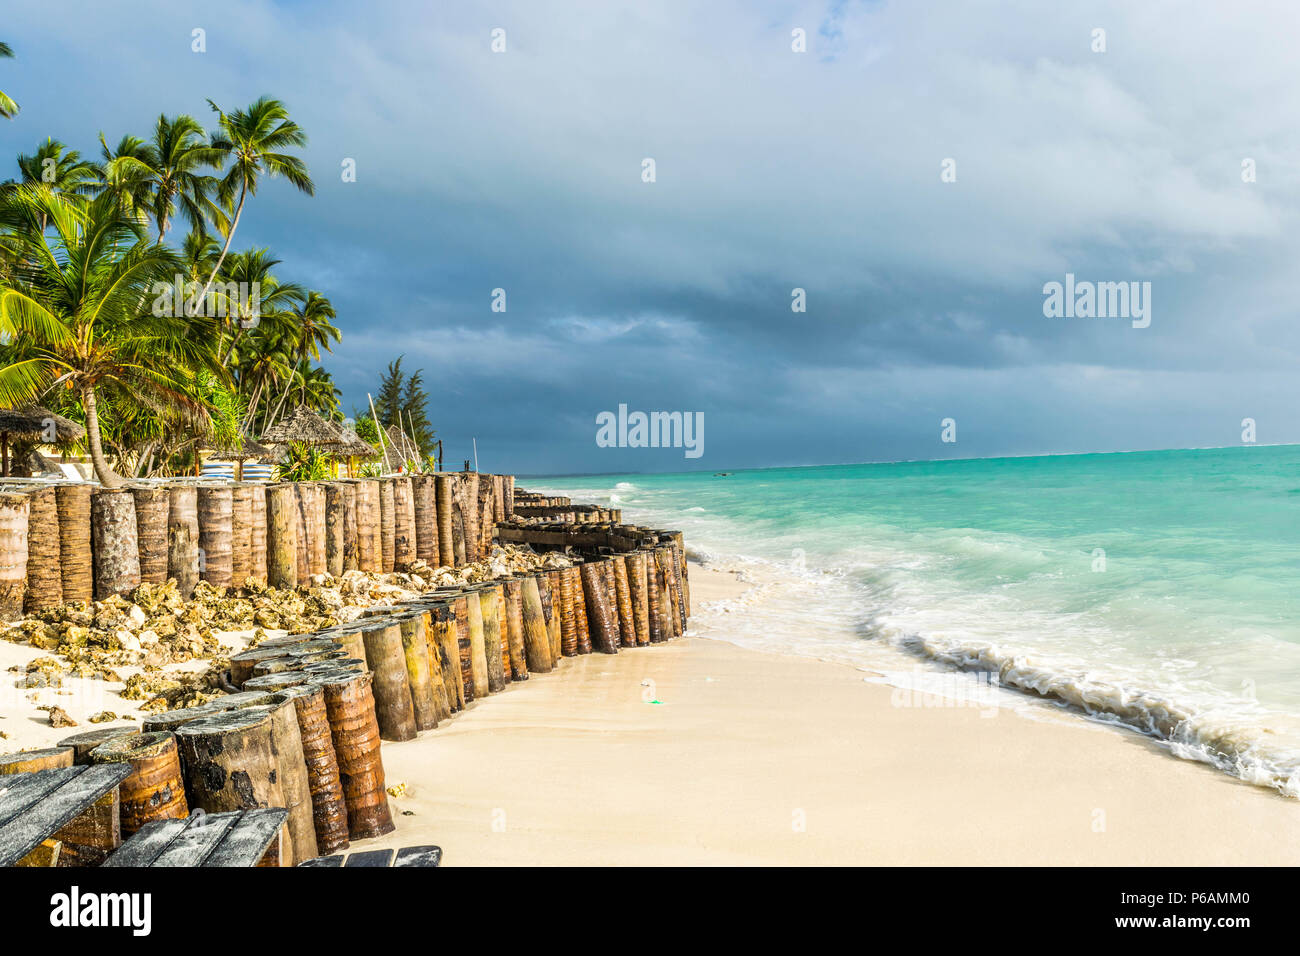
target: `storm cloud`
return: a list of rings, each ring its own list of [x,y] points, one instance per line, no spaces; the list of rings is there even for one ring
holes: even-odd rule
[[[469,458],[474,437],[484,470],[620,472],[1234,444],[1245,416],[1257,420],[1260,442],[1300,441],[1295,364],[1300,342],[1295,289],[1299,77],[1290,64],[1300,16],[1292,3],[887,3],[501,2],[474,4],[137,0],[129,4],[51,2],[7,11],[5,37],[19,58],[0,64],[0,86],[24,107],[0,132],[4,152],[29,151],[47,134],[94,153],[97,134],[145,133],[158,113],[187,111],[211,123],[204,98],[235,108],[266,92],[284,100],[312,139],[305,154],[319,187],[312,199],[270,182],[249,207],[235,242],[271,246],[291,274],[334,300],[345,342],[326,362],[344,392],[344,409],[360,408],[391,357],[425,370],[448,462]],[[674,449],[598,447],[596,416],[619,407],[704,413],[708,441],[699,460]],[[1113,319],[1045,317],[1043,287],[1071,275],[1093,282],[1151,282],[1151,326]],[[957,443],[940,442],[942,419],[957,420]],[[193,29],[205,30],[207,53],[191,52]],[[505,289],[507,311],[491,311],[493,289]],[[807,312],[791,311],[793,289],[805,290]],[[343,160],[356,160],[356,183],[341,179]],[[794,30],[806,33],[807,53],[792,51]],[[506,52],[492,52],[494,29],[504,30]],[[655,182],[642,181],[644,159],[654,159]]]

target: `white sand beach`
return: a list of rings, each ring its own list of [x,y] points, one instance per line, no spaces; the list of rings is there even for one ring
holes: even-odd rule
[[[1292,865],[1300,856],[1300,804],[1205,766],[1171,758],[1155,741],[1066,714],[1030,720],[1009,710],[895,707],[892,688],[868,681],[854,667],[742,649],[720,641],[691,638],[618,654],[568,658],[557,672],[515,685],[414,741],[383,745],[388,784],[406,783],[406,796],[392,800],[396,832],[354,847],[441,844],[446,865],[527,864],[795,864]],[[726,573],[692,568],[694,605],[737,595],[744,588]]]

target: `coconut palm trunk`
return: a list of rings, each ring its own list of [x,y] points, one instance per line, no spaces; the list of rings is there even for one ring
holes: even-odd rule
[[[107,461],[102,448],[94,385],[86,385],[80,390],[86,417],[86,431],[90,454],[97,478],[105,488],[120,488],[125,482],[113,472]]]

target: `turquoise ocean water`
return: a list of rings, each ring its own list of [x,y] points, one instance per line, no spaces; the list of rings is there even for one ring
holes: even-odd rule
[[[706,474],[561,477],[520,481],[520,486],[622,507],[627,520],[684,531],[688,547],[715,566],[739,570],[757,587],[735,605],[700,609],[705,632],[751,646],[839,660],[895,676],[917,668],[963,672],[1158,736],[1176,756],[1208,762],[1252,782],[1300,797],[1300,446],[1259,447],[835,466],[741,471],[724,478]]]

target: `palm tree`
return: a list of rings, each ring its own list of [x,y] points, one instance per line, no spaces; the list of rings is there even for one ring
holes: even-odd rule
[[[225,153],[209,144],[202,127],[193,117],[183,114],[172,118],[162,115],[158,116],[152,140],[138,150],[111,155],[105,146],[106,168],[109,176],[144,185],[150,199],[149,205],[157,226],[159,242],[163,241],[178,209],[195,232],[206,232],[207,218],[214,208],[209,196],[217,187],[217,179],[199,172],[206,167],[219,168]]]
[[[18,113],[20,108],[18,104],[8,96],[0,91],[0,117],[11,119]],[[0,42],[0,58],[14,58],[12,50],[7,43]]]
[[[290,119],[286,107],[278,100],[263,96],[245,109],[226,114],[209,99],[208,104],[219,116],[219,131],[211,135],[211,146],[230,160],[229,169],[218,185],[217,196],[224,206],[233,213],[225,232],[225,243],[217,263],[200,297],[205,298],[221,267],[240,219],[247,195],[255,195],[262,175],[270,177],[281,175],[302,192],[314,195],[314,186],[306,166],[300,158],[284,152],[287,147],[305,147],[307,139],[300,127]]]
[[[295,340],[297,361],[296,380],[299,385],[306,382],[306,374],[303,369],[310,370],[309,358],[319,360],[321,346],[329,351],[331,342],[340,342],[340,332],[330,321],[338,316],[329,300],[318,292],[312,291],[300,311],[294,317],[296,326],[290,336]],[[291,378],[271,419],[276,419],[295,383],[295,378]]]
[[[303,287],[295,283],[281,283],[270,271],[282,261],[274,257],[268,249],[249,249],[230,256],[220,277],[224,282],[258,290],[258,317],[240,315],[239,323],[229,322],[230,339],[222,359],[229,359],[241,337],[247,330],[267,324],[293,320],[296,307],[306,299],[307,294]],[[257,323],[246,321],[255,318]]]
[[[109,466],[103,451],[98,397],[102,388],[121,393],[156,410],[181,408],[204,414],[189,384],[204,371],[223,375],[213,347],[215,328],[204,326],[205,319],[153,314],[149,309],[155,287],[169,283],[182,264],[169,248],[147,240],[141,224],[124,212],[111,193],[88,199],[40,185],[26,185],[10,192],[4,199],[32,224],[46,222],[47,230],[26,229],[18,234],[24,253],[23,264],[12,281],[0,286],[0,331],[13,336],[18,358],[0,370],[0,406],[32,401],[57,386],[74,390],[83,406],[90,455],[101,484],[118,488],[123,482]]]
[[[123,212],[142,222],[146,221],[153,208],[149,180],[139,172],[139,166],[147,155],[148,145],[139,137],[124,135],[115,148],[110,149],[101,131],[100,135],[101,151],[105,163],[100,170],[102,191],[113,194]]]
[[[102,171],[94,162],[82,160],[79,151],[69,149],[62,143],[48,137],[32,155],[20,154],[16,159],[22,175],[22,182],[30,184],[43,184],[58,192],[72,193],[89,196],[99,191],[103,183]]]

